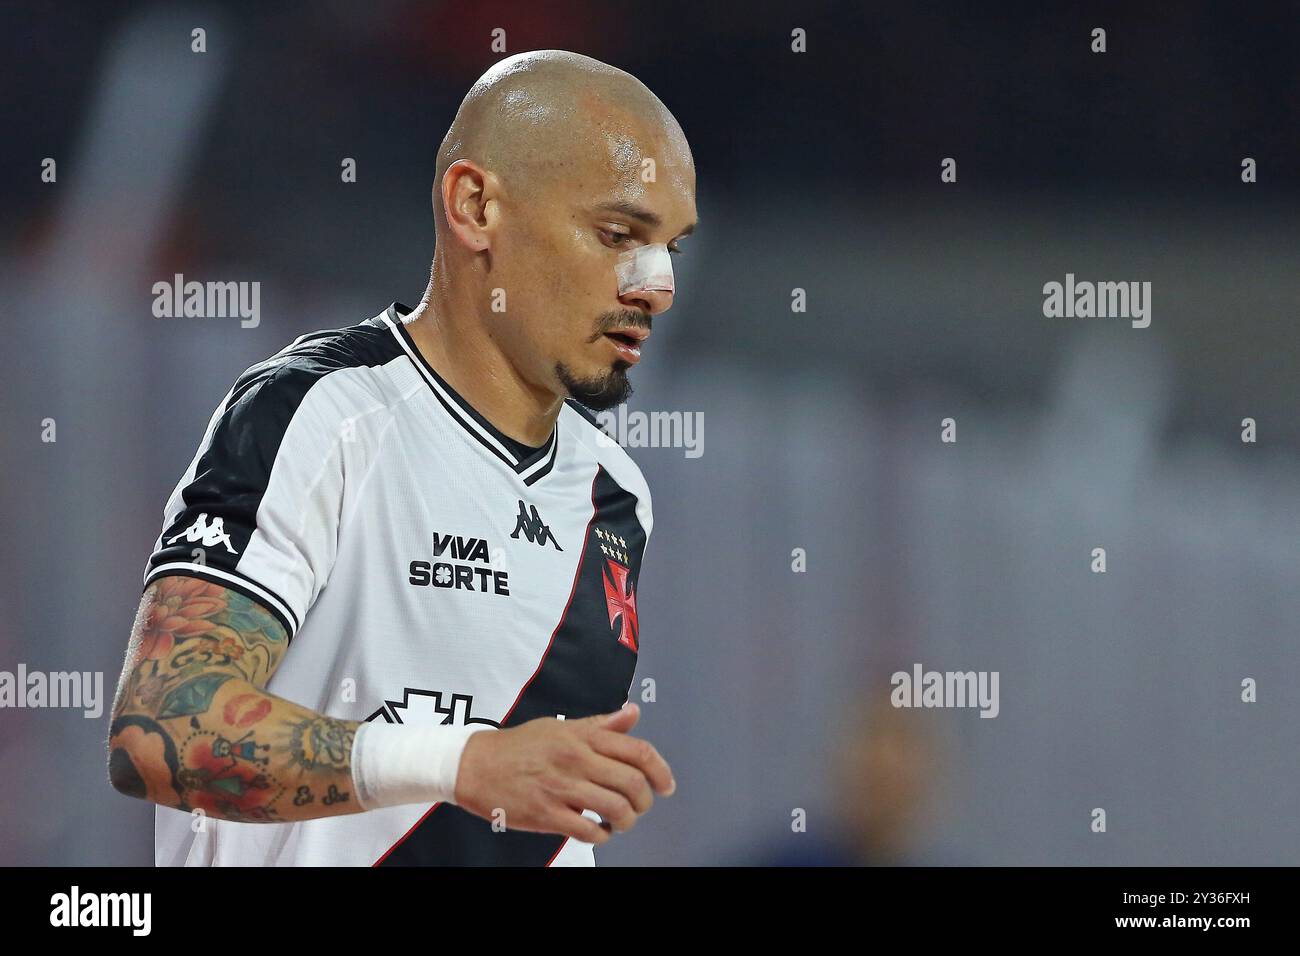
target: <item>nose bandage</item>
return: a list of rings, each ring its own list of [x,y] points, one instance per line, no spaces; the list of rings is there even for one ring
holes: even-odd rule
[[[638,291],[674,291],[674,282],[670,254],[665,243],[641,246],[621,253],[616,261],[615,272],[618,282],[618,292],[619,296]]]

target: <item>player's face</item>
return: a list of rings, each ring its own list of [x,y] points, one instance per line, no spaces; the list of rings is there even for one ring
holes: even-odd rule
[[[509,276],[507,309],[523,355],[514,356],[517,365],[530,368],[530,379],[598,410],[620,404],[631,392],[627,371],[646,351],[653,318],[672,306],[672,292],[642,291],[619,295],[615,267],[619,254],[642,245],[661,243],[676,251],[696,221],[694,170],[689,151],[660,134],[624,130],[605,133],[590,163],[571,163],[544,196],[532,197],[525,208],[514,203],[519,225],[498,248],[503,269]]]

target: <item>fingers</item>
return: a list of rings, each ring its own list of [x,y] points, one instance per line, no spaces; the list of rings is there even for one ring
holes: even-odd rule
[[[675,790],[675,782],[669,766],[654,746],[642,738],[630,737],[623,734],[606,730],[596,730],[588,737],[588,743],[597,753],[634,767],[641,772],[658,793],[670,796]]]
[[[637,822],[639,815],[625,796],[617,792],[587,781],[581,781],[576,783],[564,798],[564,802],[571,808],[584,808],[594,811],[616,831],[623,832],[631,829]]]
[[[640,713],[639,706],[633,703],[626,703],[622,709],[611,714],[599,715],[591,722],[593,729],[601,728],[624,733],[632,729],[638,721]]]
[[[646,741],[627,735],[640,719],[640,706],[629,702],[616,712],[567,721],[540,718],[525,725],[532,728],[526,745],[542,749],[547,774],[529,776],[529,787],[545,791],[544,803],[517,824],[524,829],[563,834],[593,845],[605,844],[615,832],[629,831],[654,802],[655,791],[669,796],[676,790],[671,771],[659,752]],[[584,808],[604,819],[602,823],[583,815]]]
[[[612,837],[612,831],[604,828],[599,824],[585,816],[579,811],[560,804],[549,816],[545,826],[545,831],[569,836],[587,843],[602,845]]]
[[[637,766],[593,752],[586,770],[586,775],[591,782],[622,796],[638,815],[647,812],[653,804],[654,800],[650,785],[644,773]]]

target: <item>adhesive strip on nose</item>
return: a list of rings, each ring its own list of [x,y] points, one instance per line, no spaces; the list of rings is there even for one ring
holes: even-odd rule
[[[655,291],[674,292],[674,281],[670,254],[665,243],[641,246],[621,253],[616,261],[615,272],[618,282],[618,292],[619,296],[640,291]]]

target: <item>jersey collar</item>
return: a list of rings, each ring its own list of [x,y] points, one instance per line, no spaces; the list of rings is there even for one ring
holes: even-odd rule
[[[393,302],[379,317],[391,330],[399,343],[415,365],[439,402],[463,429],[491,453],[506,463],[530,486],[552,470],[558,447],[558,419],[548,442],[521,459],[514,449],[521,445],[505,435],[476,410],[435,371],[420,352],[402,321],[413,309],[399,302]]]

